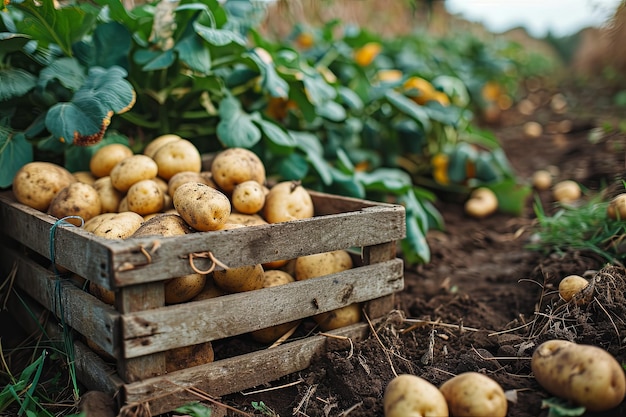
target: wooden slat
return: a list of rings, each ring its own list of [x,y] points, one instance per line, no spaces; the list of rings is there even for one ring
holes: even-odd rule
[[[60,318],[61,314],[60,306],[63,306],[64,319],[67,324],[78,332],[91,339],[105,351],[112,356],[118,356],[116,348],[120,346],[120,342],[115,338],[119,333],[119,314],[112,306],[108,306],[89,294],[64,279],[57,281],[53,273],[11,248],[0,244],[0,250],[3,254],[0,258],[1,269],[7,271],[14,263],[18,266],[15,284],[26,292],[40,304]],[[61,286],[59,293],[61,298],[57,299],[57,285]]]
[[[363,262],[366,264],[375,264],[396,258],[396,242],[387,242],[381,244],[363,248]],[[395,306],[395,292],[369,301],[365,304],[364,309],[365,313],[370,318],[376,318],[384,316],[392,310]],[[398,291],[402,290],[404,288],[399,288]]]
[[[171,410],[195,398],[184,392],[184,387],[196,387],[212,396],[217,397],[247,389],[267,383],[309,367],[313,357],[324,349],[328,337],[318,335],[287,343],[274,348],[250,353],[171,373],[160,377],[152,378],[131,384],[126,384],[123,388],[126,403],[149,403],[152,414],[160,414]],[[368,324],[360,323],[336,330],[327,333],[361,340],[369,334]]]
[[[396,292],[403,287],[403,261],[396,259],[372,265],[355,268],[335,274],[245,293],[227,295],[207,300],[185,303],[152,310],[140,311],[122,316],[122,330],[125,357],[130,358],[170,349],[228,337],[329,311],[349,304],[361,302]]]

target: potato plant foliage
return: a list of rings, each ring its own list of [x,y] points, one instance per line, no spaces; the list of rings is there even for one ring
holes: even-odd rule
[[[17,169],[33,160],[57,161],[71,171],[85,170],[92,154],[104,144],[125,143],[139,153],[153,138],[173,133],[191,141],[203,154],[237,146],[254,151],[269,169],[268,175],[283,180],[300,180],[306,187],[338,194],[403,203],[407,211],[407,238],[401,243],[408,262],[429,262],[430,254],[425,235],[430,228],[443,228],[442,220],[434,205],[433,188],[462,193],[484,184],[508,201],[500,209],[516,212],[526,192],[518,186],[496,138],[474,126],[474,115],[490,101],[513,94],[511,79],[528,73],[527,57],[510,45],[489,45],[466,35],[437,40],[422,33],[390,40],[335,21],[318,28],[295,27],[291,37],[278,41],[263,35],[260,28],[266,9],[256,1],[187,0],[150,2],[127,11],[119,0],[67,1],[56,4],[51,0],[6,0],[0,16],[0,187],[9,187]]]

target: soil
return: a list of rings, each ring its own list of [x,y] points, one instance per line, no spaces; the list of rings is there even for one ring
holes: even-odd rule
[[[623,268],[589,252],[566,250],[561,253],[543,253],[526,248],[534,235],[536,220],[533,204],[537,196],[547,214],[558,210],[549,190],[534,192],[521,215],[498,213],[480,220],[470,218],[464,212],[460,199],[441,195],[436,204],[445,221],[445,230],[431,232],[426,236],[433,255],[429,264],[405,267],[405,289],[395,295],[395,309],[374,327],[369,337],[361,341],[329,339],[326,350],[316,358],[308,369],[253,390],[258,393],[236,393],[219,399],[212,416],[240,415],[224,406],[254,415],[307,416],[383,416],[383,390],[395,375],[405,373],[417,375],[437,385],[462,372],[477,371],[490,376],[508,393],[508,417],[547,417],[550,410],[542,407],[542,401],[552,396],[534,380],[530,367],[530,358],[535,347],[547,339],[562,339],[599,346],[611,353],[621,363],[626,363],[626,303],[624,299],[626,276]],[[618,133],[602,134],[597,141],[590,141],[590,128],[612,122],[613,113],[605,108],[596,91],[590,94],[549,87],[528,93],[541,107],[530,116],[523,116],[515,108],[503,113],[498,123],[486,126],[498,136],[516,174],[521,181],[529,181],[534,171],[551,166],[559,168],[555,180],[572,179],[581,183],[587,197],[624,177],[626,135]],[[595,277],[594,300],[581,307],[560,300],[556,291],[560,279],[571,274]],[[529,120],[537,120],[547,127],[540,138],[530,139],[523,136],[523,124]],[[557,91],[564,93],[570,103],[569,113],[555,113],[550,106],[550,97]],[[626,402],[617,408],[605,413],[586,413],[585,416],[626,416]],[[569,129],[558,128],[563,120],[573,120]],[[275,414],[257,410],[261,402]],[[9,327],[2,325],[1,337]]]

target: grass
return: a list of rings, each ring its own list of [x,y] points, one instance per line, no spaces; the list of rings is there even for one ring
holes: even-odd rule
[[[547,215],[538,198],[534,206],[536,218],[535,232],[526,248],[546,253],[553,253],[562,254],[569,251],[581,251],[590,252],[598,255],[608,262],[622,266],[623,252],[626,248],[624,240],[626,233],[626,220],[614,220],[607,217],[608,200],[606,190],[583,201],[578,205],[563,205],[552,215]]]

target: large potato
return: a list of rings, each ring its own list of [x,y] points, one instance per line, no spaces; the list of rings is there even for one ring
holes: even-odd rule
[[[143,217],[136,213],[128,211],[119,213],[103,213],[88,220],[84,225],[84,229],[100,237],[111,239],[124,239],[129,237],[135,233],[143,223]]]
[[[179,187],[174,194],[173,199],[174,206],[182,218],[194,229],[200,231],[206,231],[219,230],[227,221],[231,212],[231,204],[228,198],[221,192],[203,183],[185,183]]]
[[[147,144],[143,151],[143,154],[153,159],[157,151],[163,146],[169,143],[183,139],[179,136],[174,134],[166,134],[155,138]]]
[[[426,380],[415,375],[405,374],[401,374],[391,380],[386,387],[383,398],[384,412],[384,417],[447,417],[449,413],[448,407],[445,398],[438,388]]]
[[[164,145],[157,150],[153,158],[158,167],[158,176],[166,181],[170,179],[176,174],[180,172],[186,172],[190,171],[200,173],[202,166],[202,160],[201,155],[197,148],[189,141],[181,138],[180,140],[171,142]]]
[[[219,153],[214,159],[211,165],[211,171],[213,180],[226,194],[231,194],[236,185],[246,181],[253,180],[260,184],[265,184],[266,178],[266,173],[264,165],[258,156],[250,150],[243,148],[229,148]]]
[[[187,223],[177,214],[166,213],[164,214],[160,214],[147,220],[133,233],[132,237],[161,236],[177,236],[187,234],[193,232]]]
[[[626,394],[626,379],[621,365],[613,356],[603,349],[596,346],[578,344],[563,340],[551,340],[541,344],[534,352],[531,361],[531,367],[536,380],[544,388],[553,395],[566,399],[585,407],[588,411],[595,412],[610,410],[622,402]]]
[[[206,275],[197,273],[191,274],[171,279],[165,282],[165,300],[166,304],[175,304],[189,301],[201,293],[205,286],[206,280]]]
[[[156,178],[158,171],[158,166],[154,160],[144,155],[138,154],[139,155],[134,155],[121,161],[113,167],[110,173],[111,180],[114,187],[121,192],[126,193],[132,185],[142,180]]]
[[[164,205],[164,193],[157,183],[151,179],[146,180],[142,180],[132,185],[129,189],[126,196],[129,210],[137,213],[141,215],[145,215],[160,212]]]
[[[60,190],[77,181],[75,177],[66,169],[58,165],[47,162],[30,162],[21,167],[13,178],[12,189],[17,201],[30,207],[42,211],[46,211],[49,207],[51,201]]]
[[[264,271],[262,265],[258,264],[259,265],[241,266],[243,267],[230,268],[223,270],[215,270],[213,273],[213,278],[216,285],[223,290],[229,293],[245,292],[263,288],[264,280]]]
[[[78,216],[87,221],[101,213],[101,202],[100,197],[96,189],[91,185],[79,182],[76,182],[69,185],[58,192],[52,200],[48,209],[49,214],[60,219],[69,216]],[[65,221],[81,227],[81,220],[72,218]]]
[[[353,268],[352,258],[348,252],[344,250],[335,250],[337,251],[326,252],[298,257],[295,262],[295,277],[298,281],[327,275],[339,272]]]
[[[114,166],[124,159],[134,156],[131,148],[123,144],[117,143],[107,145],[103,146],[96,151],[92,156],[89,163],[90,172],[97,178],[109,176]]]
[[[285,181],[277,184],[270,188],[269,192],[266,197],[262,213],[265,220],[271,223],[276,223],[302,219],[314,217],[314,207],[312,199],[308,192],[299,182],[289,181]]]
[[[450,413],[455,417],[472,417],[477,416],[506,417],[508,405],[505,394],[501,386],[495,381],[486,375],[476,372],[465,372],[454,377],[446,381],[440,386],[440,390],[446,399]]]

